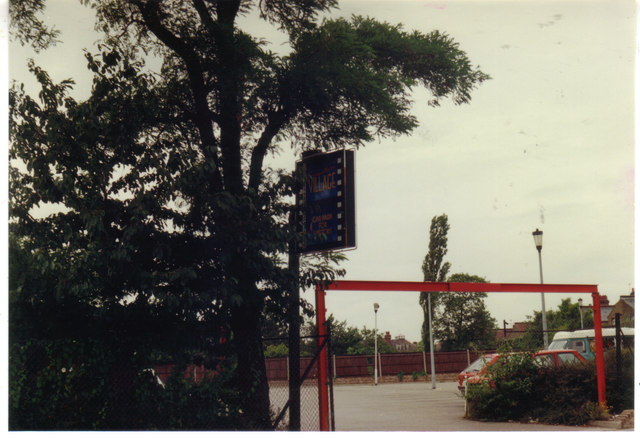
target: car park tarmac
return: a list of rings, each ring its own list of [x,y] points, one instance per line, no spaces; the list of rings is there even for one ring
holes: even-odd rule
[[[602,427],[551,425],[532,423],[498,422],[486,422],[474,421],[464,418],[465,403],[457,388],[457,382],[439,382],[433,390],[431,382],[401,382],[403,383],[365,384],[346,384],[334,385],[335,431],[519,431],[593,431],[610,430]]]

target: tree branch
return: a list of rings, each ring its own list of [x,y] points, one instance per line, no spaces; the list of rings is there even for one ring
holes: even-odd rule
[[[158,39],[177,54],[185,63],[195,104],[195,110],[194,121],[198,128],[203,144],[204,155],[215,162],[213,181],[215,190],[222,190],[222,181],[216,150],[216,141],[212,126],[212,115],[207,102],[207,89],[204,78],[204,73],[201,67],[198,55],[192,48],[162,25],[159,15],[159,3],[155,1],[146,2],[139,0],[135,2],[148,28]]]
[[[257,190],[262,180],[262,167],[264,158],[273,138],[275,137],[285,122],[285,115],[281,112],[273,112],[269,114],[269,121],[252,152],[249,175],[249,187]]]

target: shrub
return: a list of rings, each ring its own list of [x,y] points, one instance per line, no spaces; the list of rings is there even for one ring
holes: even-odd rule
[[[405,373],[401,371],[397,375],[399,381],[402,382],[404,378]]]
[[[564,365],[560,367],[549,367],[540,369],[536,378],[536,386],[538,390],[534,395],[531,409],[528,416],[541,422],[549,424],[581,425],[592,419],[585,409],[590,402],[597,401],[597,393],[594,388],[595,382],[595,370],[591,364],[586,364],[581,364]]]
[[[153,384],[147,379],[147,385],[138,387],[136,399],[142,402],[148,407],[153,408],[153,413],[147,413],[145,429],[154,430],[227,430],[250,429],[240,409],[239,397],[229,384],[232,373],[224,371],[195,382],[190,379],[185,379],[184,367],[176,367],[167,381],[165,388]]]
[[[621,375],[618,380],[616,369],[616,357],[615,350],[605,351],[606,386],[607,402],[611,407],[614,412],[619,413],[626,409],[634,409],[634,356],[633,351],[627,349],[622,350],[621,366]]]
[[[20,345],[11,344],[9,359],[9,430],[49,430],[231,430],[242,429],[248,425],[239,408],[239,398],[230,383],[232,369],[228,367],[214,376],[195,382],[184,378],[184,368],[176,367],[164,388],[159,385],[147,367],[136,363],[115,348],[96,340],[31,340]]]
[[[519,420],[528,411],[535,383],[534,379],[537,369],[530,353],[517,353],[513,354],[500,356],[497,361],[488,367],[486,380],[480,384],[470,385],[467,396],[470,403],[469,408],[469,417],[474,418],[492,420],[496,421]]]
[[[289,350],[287,345],[283,344],[279,344],[277,345],[269,345],[265,347],[264,354],[265,358],[276,358],[287,357],[289,354]]]
[[[625,351],[622,358],[620,379],[616,375],[616,361],[614,352],[607,352],[605,356],[607,407],[603,407],[598,403],[596,366],[594,361],[585,364],[579,363],[557,367],[537,368],[530,354],[515,354],[503,356],[488,369],[487,381],[481,384],[469,386],[467,397],[469,405],[469,417],[495,421],[527,421],[531,419],[550,424],[581,425],[592,419],[600,419],[608,414],[610,409],[616,412],[633,408],[633,352]]]
[[[9,430],[57,430],[104,429],[111,414],[109,403],[112,393],[109,384],[109,371],[113,366],[113,362],[101,343],[89,340],[82,341],[70,340],[47,341],[30,340],[22,344],[11,344],[9,356]]]

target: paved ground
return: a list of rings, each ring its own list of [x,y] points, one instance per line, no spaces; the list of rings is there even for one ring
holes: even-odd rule
[[[458,396],[457,382],[447,382],[437,383],[436,389],[432,389],[431,382],[388,383],[375,386],[371,384],[334,385],[335,421],[337,431],[589,431],[593,432],[610,430],[606,428],[558,426],[531,424],[484,422],[471,421],[464,418],[464,399]]]

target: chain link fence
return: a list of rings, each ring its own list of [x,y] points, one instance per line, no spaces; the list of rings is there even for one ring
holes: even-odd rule
[[[232,384],[233,377],[230,368],[189,364],[133,364],[130,358],[99,341],[87,339],[83,340],[32,340],[21,345],[11,344],[9,355],[9,429],[14,431],[69,430],[120,431],[161,430],[250,430],[240,408],[240,397]],[[266,358],[266,365],[273,425],[276,430],[289,430],[289,372],[288,357]],[[302,431],[319,431],[319,405],[317,364],[310,355],[300,358],[300,427]],[[315,348],[317,337],[302,337],[303,351]],[[287,344],[287,340],[277,340],[277,344]],[[273,344],[265,343],[267,353]]]
[[[136,363],[135,356],[122,354],[115,345],[106,346],[103,342],[89,339],[79,340],[31,340],[25,343],[11,345],[9,353],[9,430],[16,431],[157,431],[193,430],[206,431],[235,430],[245,431],[255,429],[251,415],[241,410],[241,396],[233,384],[233,368],[221,363],[217,365],[174,364],[170,365]]]
[[[271,408],[275,421],[275,429],[279,431],[289,430],[290,422],[289,398],[290,394],[289,358],[281,356],[283,352],[288,352],[288,339],[278,338],[265,340],[265,353],[278,350],[270,347],[279,346],[279,356],[266,359],[266,366],[269,385]],[[320,424],[319,414],[318,373],[318,365],[315,353],[318,336],[301,337],[302,353],[300,359],[300,431],[318,431]],[[286,349],[281,348],[286,345]]]

